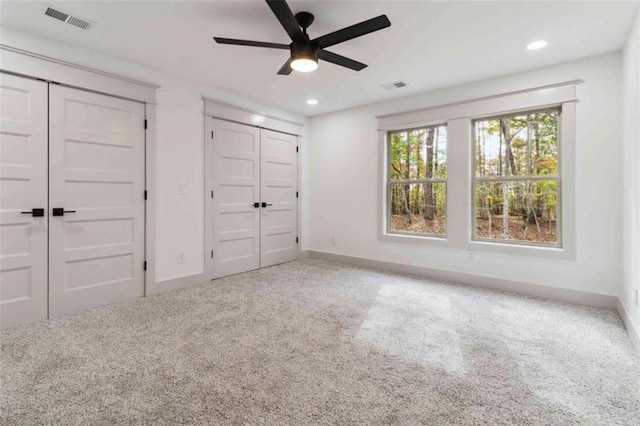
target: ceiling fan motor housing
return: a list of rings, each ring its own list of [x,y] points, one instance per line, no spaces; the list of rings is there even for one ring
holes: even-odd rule
[[[290,46],[291,54],[291,58],[296,59],[309,59],[318,62],[318,54],[319,50],[318,46],[314,43],[309,42],[303,43],[294,42]]]

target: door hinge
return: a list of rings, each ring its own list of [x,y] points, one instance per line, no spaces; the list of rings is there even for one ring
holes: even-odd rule
[[[296,243],[299,243],[299,239],[300,238],[296,237]]]
[[[146,190],[144,190],[144,200],[147,200],[148,198],[148,191]]]
[[[297,145],[296,147],[296,151],[298,154],[299,150],[299,148]]]
[[[300,192],[296,191],[296,198],[299,198],[299,193]]]
[[[146,118],[144,121],[144,129],[146,130],[148,127],[148,123]]]
[[[211,197],[213,200],[214,196],[214,192],[215,191],[211,190]]]
[[[211,258],[215,257],[214,256],[214,253],[212,249],[211,251]]]
[[[147,261],[144,261],[143,264],[143,270],[146,271],[147,269]]]
[[[214,139],[214,131],[211,131],[211,139]]]

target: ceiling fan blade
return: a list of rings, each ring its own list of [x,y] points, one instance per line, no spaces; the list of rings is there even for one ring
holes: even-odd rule
[[[359,71],[367,67],[367,65],[343,56],[321,49],[320,49],[318,53],[318,57],[323,60],[357,71]]]
[[[282,75],[290,75],[293,70],[291,67],[291,58],[289,58],[281,68],[278,72],[277,74]]]
[[[294,15],[287,4],[285,0],[265,0],[285,30],[288,34],[292,41],[305,42],[306,38],[301,29]]]
[[[284,44],[272,43],[268,42],[252,41],[242,40],[217,37],[213,37],[216,42],[220,44],[236,45],[247,46],[260,47],[269,48],[284,49],[288,50],[290,49],[289,45]]]
[[[325,48],[346,41],[389,27],[391,24],[386,15],[382,15],[325,35],[313,40],[320,48]]]

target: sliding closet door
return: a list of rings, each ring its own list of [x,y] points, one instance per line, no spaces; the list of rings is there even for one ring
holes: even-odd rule
[[[259,128],[210,118],[212,151],[212,180],[213,249],[212,260],[213,264],[212,279],[259,268],[260,264],[260,209],[256,203],[260,203],[260,145]]]
[[[128,299],[143,296],[144,290],[144,144],[144,104],[55,85],[50,86],[50,229],[49,252],[50,315],[57,315]]]
[[[0,73],[0,328],[7,328],[19,324],[47,318],[47,133],[47,83]]]
[[[293,260],[297,258],[297,202],[296,198],[297,182],[297,136],[261,129],[261,200],[267,204],[262,208],[261,227],[261,267],[268,266]]]

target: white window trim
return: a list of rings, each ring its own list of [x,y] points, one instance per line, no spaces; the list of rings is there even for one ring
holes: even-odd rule
[[[378,239],[385,242],[402,243],[413,243],[438,247],[447,247],[470,251],[488,252],[558,259],[576,259],[575,202],[575,122],[576,86],[580,80],[562,83],[413,111],[377,117],[378,121],[378,144],[379,166],[378,193]],[[471,171],[473,162],[472,125],[474,119],[555,107],[561,107],[559,127],[561,146],[560,165],[560,186],[561,200],[559,210],[562,247],[505,243],[472,239],[472,205]],[[446,123],[448,130],[447,155],[447,233],[446,237],[387,233],[387,216],[388,146],[387,134],[391,131],[427,126]]]

